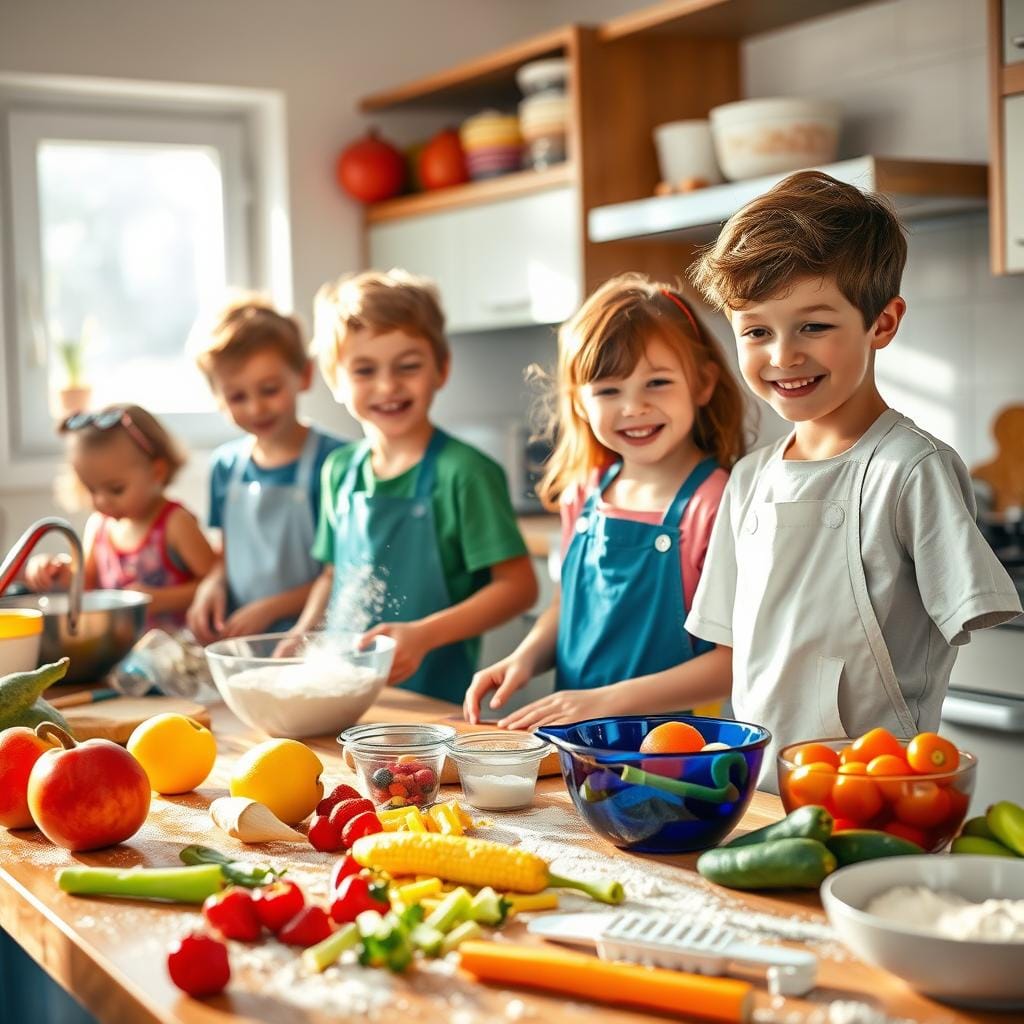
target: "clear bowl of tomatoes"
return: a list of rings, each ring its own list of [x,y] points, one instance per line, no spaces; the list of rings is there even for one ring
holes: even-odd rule
[[[823,805],[835,818],[834,832],[859,828],[882,830],[909,840],[930,853],[944,849],[964,822],[975,784],[977,758],[935,733],[920,733],[909,741],[901,741],[881,727],[855,738],[829,738],[804,741],[784,747],[777,756],[780,797],[787,812],[808,804]]]
[[[420,724],[378,724],[351,727],[337,738],[350,755],[369,799],[379,807],[423,806],[436,801],[448,742],[456,733],[453,727],[442,725]]]

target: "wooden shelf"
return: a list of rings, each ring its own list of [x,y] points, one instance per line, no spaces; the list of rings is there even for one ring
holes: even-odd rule
[[[524,63],[543,58],[561,56],[570,44],[572,29],[567,26],[521,42],[434,74],[391,89],[366,96],[358,103],[361,112],[376,112],[399,108],[441,108],[467,104],[482,106],[490,104],[505,105],[518,102],[522,97],[515,83],[515,71]]]
[[[590,210],[588,222],[589,240],[596,243],[646,239],[703,242],[715,237],[722,223],[746,203],[763,193],[791,172],[701,189],[691,193],[657,197],[598,207]],[[865,156],[825,166],[820,169],[840,180],[889,195],[905,219],[936,216],[985,208],[987,193],[987,165],[903,160]]]
[[[574,167],[569,161],[541,171],[526,170],[448,188],[398,197],[368,206],[365,211],[366,224],[377,224],[399,219],[529,194],[574,183],[576,179]]]
[[[712,36],[739,38],[781,28],[816,17],[830,14],[861,4],[866,0],[667,0],[661,3],[626,14],[603,23],[598,30],[599,41],[608,42],[648,33],[673,33],[697,36]]]

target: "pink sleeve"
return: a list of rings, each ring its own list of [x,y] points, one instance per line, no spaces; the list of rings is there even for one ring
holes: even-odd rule
[[[715,470],[697,490],[690,501],[680,523],[681,535],[681,561],[686,607],[690,609],[702,573],[712,530],[729,474],[720,468]]]

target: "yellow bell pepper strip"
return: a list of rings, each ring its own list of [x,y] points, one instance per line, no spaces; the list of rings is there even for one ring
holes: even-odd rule
[[[442,889],[441,879],[435,876],[419,881],[400,886],[395,890],[395,894],[403,904],[408,905],[419,903],[426,897],[431,897],[440,893]]]
[[[509,904],[509,914],[557,909],[559,905],[558,894],[553,891],[542,891],[544,892],[533,894],[507,893],[505,898]]]

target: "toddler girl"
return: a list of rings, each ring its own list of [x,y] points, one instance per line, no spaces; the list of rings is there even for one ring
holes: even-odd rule
[[[476,674],[463,704],[468,721],[479,721],[481,700],[494,688],[491,708],[499,707],[535,675],[555,666],[557,691],[501,719],[499,726],[519,729],[609,715],[670,712],[729,695],[732,651],[695,640],[683,629],[730,466],[743,454],[743,400],[719,349],[678,293],[641,275],[624,275],[605,283],[559,331],[556,446],[537,491],[550,509],[561,504],[563,558],[560,587],[553,602],[518,648],[507,658]]]
[[[84,526],[84,589],[131,589],[151,595],[147,624],[173,630],[181,626],[199,580],[211,567],[216,559],[194,516],[181,505],[167,498],[164,492],[186,460],[174,441],[155,417],[136,405],[115,405],[94,413],[78,413],[64,420],[59,430],[68,437],[68,460],[80,486],[88,492],[94,511]],[[71,578],[69,557],[41,555],[30,560],[25,580],[36,591],[66,589]]]

